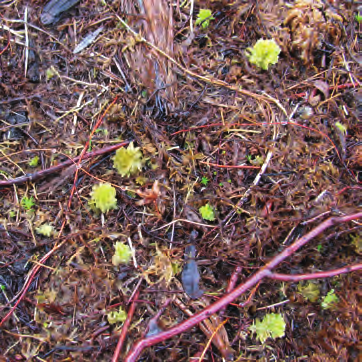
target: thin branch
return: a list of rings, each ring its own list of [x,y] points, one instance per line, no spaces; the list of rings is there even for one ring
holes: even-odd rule
[[[87,152],[86,152],[89,146],[93,136],[94,135],[96,131],[102,123],[105,116],[113,105],[115,104],[118,98],[118,96],[116,96],[112,102],[107,108],[104,112],[99,118],[92,130],[86,143],[85,144],[77,162],[77,167],[74,178],[73,184],[68,201],[68,208],[69,210],[72,202],[73,196],[76,190],[79,173],[79,169],[82,161]]]
[[[22,184],[27,182],[36,180],[42,178],[51,174],[57,172],[66,167],[76,163],[80,160],[81,156],[80,156],[70,159],[64,162],[32,174],[27,174],[23,176],[13,179],[9,179],[4,181],[0,181],[0,187],[16,185]],[[92,152],[86,153],[82,156],[82,160],[84,160],[114,151],[115,150],[128,144],[129,144],[129,140],[121,143],[111,146]]]
[[[117,362],[127,333],[135,310],[136,300],[138,299],[139,291],[139,289],[136,293],[132,303],[129,309],[127,317],[122,328],[116,348],[114,354],[112,358],[112,362]]]
[[[26,294],[28,289],[30,286],[35,276],[40,269],[49,257],[64,244],[67,240],[68,239],[65,239],[59,244],[52,249],[40,259],[38,264],[34,266],[30,273],[29,277],[23,288],[23,290],[17,301],[16,301],[14,305],[1,321],[0,324],[0,329],[2,326],[5,322],[14,312],[18,305],[22,300]]]
[[[208,166],[218,167],[221,168],[228,168],[245,169],[260,169],[260,166],[256,166],[242,165],[224,165],[216,164],[208,162],[201,161],[199,162]]]
[[[292,281],[296,282],[297,281],[314,279],[323,278],[327,278],[346,273],[362,270],[362,264],[356,264],[354,265],[348,266],[341,268],[327,271],[311,273],[307,274],[299,274],[291,275],[287,274],[275,273],[270,272],[267,277],[275,280],[286,281]]]
[[[156,335],[138,341],[132,348],[125,359],[125,362],[135,362],[145,348],[149,347],[184,332],[200,323],[233,301],[270,274],[271,270],[273,269],[288,257],[294,254],[299,249],[325,230],[334,225],[348,222],[355,219],[362,218],[362,212],[342,217],[333,217],[328,219],[292,244],[279,254],[274,257],[270,262],[263,267],[256,273],[235,289],[220,299],[188,319],[175,326]]]

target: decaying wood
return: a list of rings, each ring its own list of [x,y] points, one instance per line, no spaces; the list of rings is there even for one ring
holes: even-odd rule
[[[139,0],[135,2],[131,0],[123,0],[121,7],[126,14],[139,14],[139,16],[128,16],[128,21],[132,26],[136,28],[143,37],[163,51],[173,57],[174,53],[174,46],[173,41],[174,37],[172,8],[169,5],[167,0]],[[128,54],[127,58],[131,67],[131,72],[134,84],[146,86],[150,96],[157,92],[157,96],[165,99],[171,109],[176,105],[175,90],[176,92],[175,75],[173,72],[171,63],[155,52],[152,51],[143,44],[136,44],[134,48],[134,53]]]

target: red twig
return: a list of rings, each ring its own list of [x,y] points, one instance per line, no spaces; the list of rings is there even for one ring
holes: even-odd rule
[[[193,131],[199,129],[211,127],[218,127],[223,126],[227,128],[229,128],[233,126],[259,126],[282,125],[291,125],[300,127],[320,134],[324,137],[328,139],[328,140],[333,146],[339,158],[343,164],[343,162],[337,147],[336,146],[329,136],[323,132],[317,129],[300,124],[299,124],[295,122],[290,121],[286,122],[282,122],[260,123],[255,123],[237,124],[239,123],[232,124],[228,124],[218,123],[206,125],[195,127],[188,129],[180,130],[170,135],[173,136],[177,134],[182,133]]]
[[[76,186],[78,178],[79,168],[80,165],[82,160],[83,160],[90,143],[91,140],[94,134],[101,124],[102,123],[105,116],[109,110],[115,103],[117,101],[118,97],[116,96],[115,98],[102,115],[98,120],[91,132],[89,138],[84,147],[81,153],[77,162],[77,166],[78,166],[76,170],[73,185],[68,202],[68,208],[70,208],[72,201],[73,196],[76,190]]]
[[[259,286],[261,282],[260,280],[257,284],[252,290],[249,296],[244,302],[240,303],[239,307],[244,307],[250,303]]]
[[[117,362],[124,342],[127,332],[133,316],[135,310],[136,300],[138,299],[139,291],[140,290],[138,290],[135,295],[128,312],[127,319],[126,319],[122,328],[116,348],[114,354],[112,358],[112,362]]]
[[[315,279],[322,278],[326,278],[355,271],[362,269],[362,264],[357,264],[348,266],[341,268],[327,271],[311,273],[307,274],[297,274],[293,275],[277,273],[270,272],[267,277],[275,280],[286,281],[292,281],[296,282],[297,281]]]
[[[135,362],[145,348],[166,340],[187,330],[195,326],[233,301],[270,274],[271,270],[273,269],[288,257],[292,255],[300,248],[328,228],[334,225],[347,222],[355,219],[362,218],[362,212],[342,217],[333,217],[328,219],[292,244],[279,254],[274,257],[271,261],[235,289],[217,301],[207,307],[190,318],[173,327],[158,334],[138,341],[132,348],[126,357],[125,362]]]
[[[343,84],[336,86],[331,86],[330,85],[329,90],[340,89],[338,90],[352,87],[355,87],[355,84],[351,83],[345,83],[347,84]],[[304,98],[307,94],[307,92],[304,92],[300,93],[294,95],[297,97]]]
[[[42,266],[51,255],[57,250],[65,243],[67,239],[65,239],[65,240],[56,246],[46,254],[40,259],[38,264],[34,266],[30,273],[27,281],[23,288],[23,290],[17,301],[16,301],[14,305],[1,321],[0,324],[0,329],[2,326],[5,322],[13,313],[20,302],[24,297],[26,295],[27,291],[31,284],[35,276]]]
[[[4,49],[0,52],[0,56],[1,55],[7,50],[10,45],[10,30],[8,33],[8,40],[7,44]]]
[[[260,169],[260,166],[256,166],[238,165],[225,165],[215,164],[213,163],[200,161],[200,163],[205,164],[209,166],[217,167],[222,168],[229,168],[246,169]]]
[[[0,186],[8,186],[21,184],[39,179],[51,174],[57,172],[66,167],[76,163],[80,160],[81,156],[80,156],[70,159],[57,165],[47,168],[49,169],[42,170],[33,174],[29,174],[13,179],[6,180],[4,181],[0,181]],[[111,152],[115,150],[128,144],[129,140],[115,145],[111,146],[92,152],[84,154],[82,158],[83,160],[98,156],[107,153]]]
[[[229,280],[229,282],[225,291],[226,294],[230,292],[234,289],[236,284],[237,284],[238,278],[242,270],[242,267],[240,266],[236,266],[233,271],[231,276]],[[220,310],[219,316],[221,317],[223,316],[226,309],[226,306]]]
[[[348,186],[346,187],[345,187],[341,190],[339,192],[338,191],[336,195],[339,195],[344,192],[348,190],[353,190],[357,189],[358,190],[362,190],[362,187],[356,186]]]
[[[236,266],[230,278],[228,285],[226,289],[226,293],[228,293],[232,291],[237,283],[238,278],[242,270],[242,267],[240,266]]]

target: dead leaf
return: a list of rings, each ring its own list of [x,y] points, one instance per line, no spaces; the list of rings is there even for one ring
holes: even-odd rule
[[[322,92],[325,97],[325,99],[328,99],[329,95],[329,85],[325,82],[321,80],[316,80],[314,83],[314,85],[318,90]]]

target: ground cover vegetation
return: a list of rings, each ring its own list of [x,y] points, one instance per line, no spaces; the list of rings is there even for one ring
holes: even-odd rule
[[[298,0],[289,2],[275,0],[249,1],[204,0],[51,0],[0,0],[0,361],[8,361],[328,361],[358,361],[361,357],[360,331],[361,301],[360,277],[362,246],[361,126],[362,112],[361,67],[361,9],[355,1]]]

